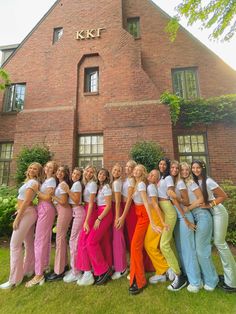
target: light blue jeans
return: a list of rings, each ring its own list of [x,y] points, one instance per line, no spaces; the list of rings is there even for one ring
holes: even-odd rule
[[[217,273],[214,265],[212,260],[211,249],[212,248],[211,244],[213,224],[212,217],[209,211],[205,209],[200,208],[196,208],[192,211],[195,223],[197,226],[195,233],[195,241],[197,256],[201,271],[202,275],[203,283],[207,285],[212,288],[215,288],[219,281]]]
[[[213,217],[213,225],[214,223],[213,229],[214,243],[219,252],[224,272],[224,280],[227,285],[231,287],[236,288],[236,263],[234,258],[225,240],[228,224],[228,213],[224,206],[222,204],[218,204],[218,205],[213,207],[211,210]]]
[[[178,217],[177,220],[174,231],[175,242],[180,261],[183,274],[187,275],[189,283],[194,286],[200,287],[201,283],[201,274],[196,252],[194,232],[193,230],[189,229],[181,215],[179,213],[177,209],[176,209]],[[190,212],[185,214],[187,219],[194,224],[194,219],[192,213]]]

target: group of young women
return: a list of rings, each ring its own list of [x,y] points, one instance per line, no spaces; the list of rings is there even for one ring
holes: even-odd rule
[[[8,281],[0,285],[0,289],[8,289],[21,283],[25,276],[34,277],[25,284],[26,287],[41,285],[46,281],[53,281],[63,279],[65,283],[76,282],[80,286],[105,284],[110,278],[115,280],[127,275],[130,281],[129,291],[132,295],[140,293],[147,285],[145,271],[156,271],[149,279],[149,283],[154,284],[171,280],[168,290],[177,291],[186,286],[188,291],[196,293],[202,288],[208,291],[213,291],[217,285],[228,292],[236,292],[236,262],[225,240],[228,222],[228,214],[222,203],[227,197],[225,193],[214,180],[207,176],[205,163],[198,160],[189,165],[185,162],[181,163],[164,158],[159,161],[157,167],[148,174],[144,166],[132,160],[128,161],[125,168],[126,179],[123,179],[122,167],[118,164],[114,165],[110,175],[108,170],[103,168],[98,171],[90,164],[84,170],[75,167],[70,178],[68,166],[58,166],[54,161],[50,161],[43,167],[37,162],[30,164],[26,173],[26,180],[19,190],[17,210],[10,245],[10,275]],[[212,236],[220,257],[224,272],[224,276],[218,276],[212,260],[211,249]],[[56,243],[54,271],[49,271],[52,229],[56,218]],[[70,250],[70,270],[68,266],[67,247],[67,235],[71,225],[69,244]],[[130,272],[128,275],[127,250],[130,254]],[[33,199],[38,196],[38,206],[33,206]],[[22,245],[24,241],[25,255],[23,259]]]

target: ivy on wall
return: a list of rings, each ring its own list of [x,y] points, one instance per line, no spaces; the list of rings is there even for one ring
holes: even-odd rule
[[[179,121],[183,126],[190,127],[195,124],[200,123],[207,124],[211,124],[216,122],[231,123],[229,124],[236,123],[236,94],[227,95],[206,99],[201,98],[193,100],[186,100],[168,92],[162,94],[160,99],[161,103],[167,104],[170,109],[171,120],[174,125]]]

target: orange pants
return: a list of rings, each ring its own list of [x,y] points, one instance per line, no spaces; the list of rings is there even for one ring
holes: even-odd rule
[[[143,288],[146,284],[146,280],[143,259],[143,253],[144,241],[146,233],[149,223],[149,218],[148,216],[144,205],[136,205],[135,203],[135,209],[137,217],[137,222],[132,240],[131,245],[131,249],[130,272],[130,285],[132,285],[135,277],[138,288]]]
[[[161,233],[156,233],[152,228],[150,224],[149,225],[146,234],[144,243],[145,249],[151,259],[153,265],[155,269],[157,275],[161,275],[165,273],[169,267],[160,249],[160,247]],[[151,208],[151,212],[154,223],[158,226],[162,228],[163,228],[163,226],[155,210],[156,209]]]

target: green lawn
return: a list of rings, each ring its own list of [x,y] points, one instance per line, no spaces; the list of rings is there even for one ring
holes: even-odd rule
[[[142,313],[175,314],[194,313],[203,314],[207,313],[236,314],[236,294],[227,294],[218,288],[213,293],[202,290],[197,294],[191,294],[185,289],[178,292],[171,292],[166,289],[168,283],[164,283],[153,286],[149,285],[142,293],[136,296],[132,296],[128,294],[128,280],[123,278],[114,282],[110,282],[103,286],[98,286],[80,287],[75,284],[66,284],[62,282],[46,283],[42,286],[38,286],[31,288],[25,288],[23,284],[16,288],[9,291],[0,290],[0,314],[23,313],[27,314],[32,313],[48,313],[52,314],[69,313],[124,313]],[[0,283],[4,282],[8,279],[9,269],[9,249],[0,248]],[[217,266],[218,271],[221,272],[221,268],[218,256],[214,256],[214,260]]]

